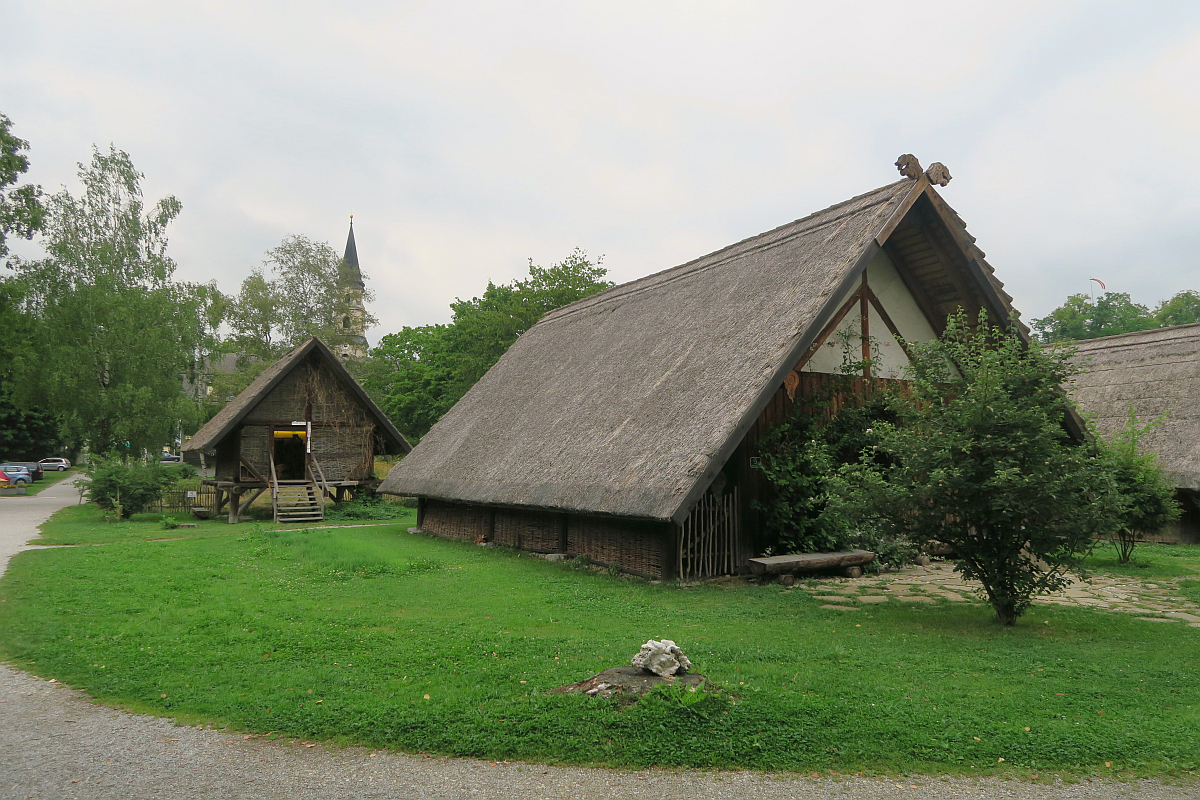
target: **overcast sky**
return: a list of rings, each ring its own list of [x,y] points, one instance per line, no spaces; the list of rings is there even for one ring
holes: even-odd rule
[[[672,266],[898,179],[893,162],[901,152],[946,164],[955,177],[942,195],[960,212],[1027,320],[1043,315],[1095,278],[1149,306],[1200,281],[1200,2],[734,2],[625,0],[514,2],[71,2],[0,0],[0,109],[31,144],[31,180],[50,190],[76,186],[76,162],[89,160],[92,143],[124,149],[144,174],[147,200],[174,193],[184,206],[170,239],[180,279],[216,282],[229,293],[282,237],[297,232],[342,248],[352,212],[362,267],[378,296],[371,341],[402,326],[447,322],[450,301],[526,274],[528,259],[547,267],[578,246],[599,257],[618,283]]]

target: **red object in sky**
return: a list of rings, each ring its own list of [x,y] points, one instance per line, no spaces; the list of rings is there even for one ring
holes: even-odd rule
[[[1106,286],[1103,281],[1095,278],[1090,278],[1091,281],[1098,283],[1103,291],[1107,291]]]

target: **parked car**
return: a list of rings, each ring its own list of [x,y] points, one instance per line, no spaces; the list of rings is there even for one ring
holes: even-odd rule
[[[160,463],[176,463],[181,461],[181,457],[177,455],[174,455],[168,452],[163,452],[160,457]]]
[[[44,477],[44,472],[42,467],[39,462],[6,462],[0,465],[0,470],[10,466],[24,468],[34,482],[40,480]]]
[[[67,459],[63,458],[45,458],[37,462],[42,466],[43,470],[51,470],[64,471],[72,466],[71,462]]]
[[[32,478],[27,468],[13,464],[0,465],[0,472],[5,476],[4,481],[10,485],[17,486],[28,485],[32,482]]]

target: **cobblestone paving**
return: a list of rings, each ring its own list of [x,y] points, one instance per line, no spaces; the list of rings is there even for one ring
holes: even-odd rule
[[[895,602],[918,603],[933,603],[941,601],[980,603],[977,581],[964,581],[951,564],[935,563],[927,566],[912,566],[901,570],[858,579],[824,577],[805,580],[796,586],[811,592],[827,608],[851,611],[866,605]],[[1083,607],[1134,614],[1138,618],[1149,622],[1180,623],[1200,629],[1200,609],[1181,595],[1174,578],[1146,582],[1127,577],[1093,576],[1086,580],[1077,580],[1063,591],[1037,598],[1033,606],[1054,605]]]

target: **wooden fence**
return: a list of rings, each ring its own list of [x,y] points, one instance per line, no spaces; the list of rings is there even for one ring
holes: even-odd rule
[[[193,507],[200,506],[212,509],[215,504],[215,486],[202,486],[197,489],[169,489],[164,492],[158,504],[147,507],[146,511],[158,513],[177,513],[190,514]]]
[[[738,490],[736,485],[731,491],[720,496],[706,494],[678,530],[679,540],[676,568],[676,575],[682,581],[735,573],[737,569]]]

